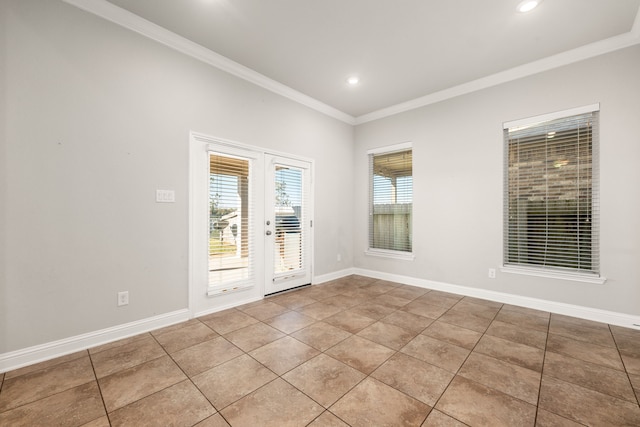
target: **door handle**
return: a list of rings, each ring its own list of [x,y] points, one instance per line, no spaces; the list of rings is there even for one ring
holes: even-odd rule
[[[266,233],[267,236],[271,235],[273,233],[269,230],[267,230]]]

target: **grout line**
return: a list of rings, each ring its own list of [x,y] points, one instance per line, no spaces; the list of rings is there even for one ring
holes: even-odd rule
[[[467,424],[456,418],[451,414],[449,414],[436,408],[437,405],[449,388],[451,384],[459,374],[458,373],[462,367],[466,362],[474,351],[477,346],[484,336],[485,336],[486,332],[495,319],[495,318],[504,305],[504,303],[498,311],[494,316],[490,323],[477,341],[474,345],[472,349],[470,349],[469,353],[456,371],[451,379],[447,385],[437,398],[431,410],[436,410],[449,417],[466,425]],[[458,303],[456,303],[440,316],[433,322],[440,320],[439,319],[451,310]],[[442,322],[449,324],[451,324],[443,320]],[[485,385],[482,386],[492,388]],[[453,326],[459,326],[458,324]],[[467,327],[463,329],[468,329]],[[427,327],[425,330],[429,328]]]
[[[543,357],[540,375],[540,377],[536,407],[536,412],[534,420],[534,426],[536,422],[537,424],[539,409],[540,411],[540,401],[542,389],[542,383],[544,376],[545,364],[548,344],[551,324],[551,314],[547,323],[547,327],[545,343],[545,347],[543,350]]]
[[[109,415],[109,413],[106,407],[106,404],[100,383],[98,380],[93,359],[89,351],[87,349],[87,352],[90,362],[95,380],[99,392],[103,407],[105,415],[109,424],[110,426],[111,424],[111,419]]]
[[[617,353],[624,368],[624,371],[631,387],[632,392],[639,406],[640,406],[640,400],[639,393],[637,393],[631,380],[629,371],[628,370],[623,357],[615,335],[611,329],[611,325],[609,325],[609,330],[613,338]]]

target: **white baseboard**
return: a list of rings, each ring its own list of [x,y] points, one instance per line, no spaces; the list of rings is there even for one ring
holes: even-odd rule
[[[429,289],[442,291],[515,305],[625,327],[640,329],[640,316],[626,314],[505,293],[433,281],[400,275],[357,268],[350,268],[314,277],[313,284],[318,284],[355,274]],[[0,355],[0,373],[9,371],[69,354],[188,320],[193,317],[198,317],[261,299],[255,298],[240,303],[193,314],[187,309],[176,311],[56,341],[6,353]]]
[[[564,303],[493,291],[439,282],[364,269],[354,268],[353,274],[415,286],[433,290],[437,290],[509,304],[590,320],[620,326],[636,329],[640,329],[640,316],[636,316],[627,314],[592,308]]]
[[[314,285],[324,283],[329,281],[334,280],[354,274],[356,269],[352,268],[345,269],[317,276],[314,276],[313,281],[312,281]]]
[[[194,318],[201,317],[210,314],[222,311],[257,301],[264,299],[261,295],[256,297],[253,297],[243,300],[209,309],[208,309],[194,313]]]
[[[59,357],[79,351],[164,327],[191,319],[256,301],[263,297],[255,297],[246,300],[208,310],[197,312],[192,315],[188,309],[180,310],[92,332],[18,350],[0,354],[0,373],[6,372]],[[352,269],[348,269],[313,278],[313,284],[321,283],[353,274]]]
[[[9,371],[69,354],[153,330],[188,320],[191,316],[189,310],[184,309],[104,329],[51,342],[7,353],[0,354],[0,373]]]

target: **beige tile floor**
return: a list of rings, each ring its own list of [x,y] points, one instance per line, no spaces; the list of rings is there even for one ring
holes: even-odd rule
[[[334,426],[640,426],[640,331],[358,276],[302,289],[0,375],[0,426],[123,426]]]

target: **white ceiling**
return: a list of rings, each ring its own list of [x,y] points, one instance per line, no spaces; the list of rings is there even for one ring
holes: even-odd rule
[[[496,79],[509,79],[509,75],[532,73],[640,42],[640,0],[546,0],[532,12],[523,14],[516,11],[519,0],[170,0],[108,0],[113,4],[254,71],[254,76],[278,83],[343,113],[355,123],[429,102],[430,97],[444,97],[494,84]],[[360,76],[361,84],[350,88],[346,81],[353,74]],[[86,0],[64,0],[82,7]]]

